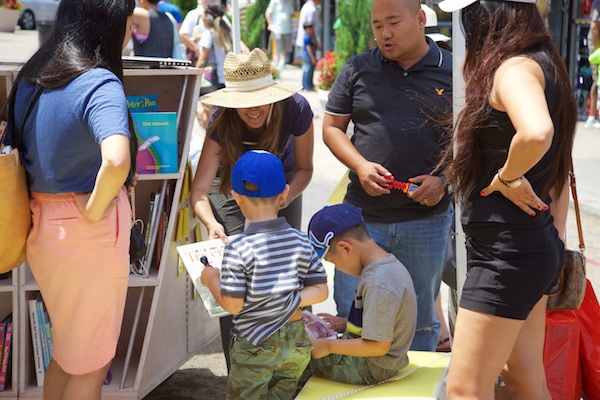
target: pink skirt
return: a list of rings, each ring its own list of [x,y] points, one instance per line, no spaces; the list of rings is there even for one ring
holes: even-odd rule
[[[119,200],[101,221],[93,222],[82,215],[75,202],[72,194],[52,194],[30,193],[33,226],[27,240],[27,258],[33,274],[38,284],[51,320],[53,342],[52,357],[65,372],[75,375],[93,372],[105,366],[114,358],[123,318],[129,273],[129,246],[131,223],[131,207],[124,187],[117,196]]]

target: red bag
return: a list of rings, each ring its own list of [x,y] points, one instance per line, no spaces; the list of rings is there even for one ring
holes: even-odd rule
[[[582,373],[583,389],[587,399],[600,399],[600,306],[591,283],[588,278],[587,282],[586,293],[581,307],[576,313],[579,319],[581,327],[580,348],[580,358]]]
[[[582,385],[581,371],[579,355],[580,347],[580,337],[581,327],[576,311],[547,311],[546,324],[546,335],[544,347],[544,365],[546,373],[547,384],[553,400],[580,400]]]

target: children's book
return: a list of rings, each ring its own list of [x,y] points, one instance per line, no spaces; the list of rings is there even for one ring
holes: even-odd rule
[[[222,264],[223,252],[226,245],[219,239],[214,239],[185,245],[177,246],[177,250],[193,283],[201,298],[211,318],[212,317],[219,317],[228,315],[230,314],[218,304],[210,292],[210,290],[201,283],[201,276],[203,269],[209,265],[220,270]],[[236,235],[228,237],[231,241]]]
[[[51,358],[51,354],[49,351],[49,347],[48,338],[46,335],[46,323],[43,308],[44,308],[42,299],[41,294],[38,294],[36,298],[36,304],[39,322],[39,326],[42,346],[42,351],[44,363],[44,370],[46,370],[50,362]]]
[[[139,174],[177,173],[178,169],[177,112],[137,112],[131,114],[135,127],[138,144],[138,153],[136,158],[137,170],[138,175]]]
[[[327,324],[322,318],[306,310],[302,310],[302,315],[305,322],[305,329],[310,339],[318,339],[322,338],[331,339],[337,339],[337,333],[330,327]]]
[[[126,99],[129,109],[131,113],[144,112],[158,112],[158,97],[154,93],[149,95],[133,96],[127,96]]]
[[[35,297],[28,301],[31,331],[32,344],[33,348],[34,366],[35,366],[37,386],[42,388],[45,374],[45,369],[43,356],[41,331],[37,309],[37,301]]]
[[[0,361],[0,392],[4,391],[7,385],[6,383],[10,374],[10,366],[12,343],[12,319],[8,319],[5,325],[5,330],[2,353],[2,357]]]

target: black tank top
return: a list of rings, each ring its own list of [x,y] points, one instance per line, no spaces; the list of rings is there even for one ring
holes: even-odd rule
[[[480,191],[487,187],[496,173],[504,164],[507,158],[510,143],[516,131],[509,118],[507,113],[492,109],[478,134],[480,165],[481,171],[480,176],[463,207],[461,222],[465,224],[472,222],[493,222],[518,225],[526,224],[533,227],[532,222],[538,226],[545,226],[553,220],[549,211],[537,212],[533,219],[500,193],[496,192],[486,197],[480,196]],[[548,70],[541,64],[544,71],[545,81],[545,94],[554,126],[554,134],[550,148],[542,158],[525,176],[530,182],[535,192],[546,204],[550,204],[551,200],[549,194],[542,192],[546,182],[546,178],[543,173],[553,160],[557,150],[558,137],[561,133],[558,128],[560,122],[556,114],[556,97],[558,93],[558,89],[552,78],[548,76]]]
[[[140,43],[133,34],[132,37],[134,48],[134,53],[136,56],[157,57],[161,57],[165,58],[172,57],[173,51],[173,40],[174,30],[173,25],[170,19],[165,13],[154,10],[149,10],[150,20],[150,32],[147,39]]]

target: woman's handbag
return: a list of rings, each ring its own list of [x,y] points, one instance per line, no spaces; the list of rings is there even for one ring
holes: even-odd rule
[[[0,207],[5,218],[0,218],[0,232],[2,232],[2,240],[0,240],[0,274],[8,272],[22,264],[26,258],[26,242],[32,223],[26,174],[21,154],[18,149],[21,142],[23,127],[41,93],[39,88],[29,106],[22,125],[21,132],[16,132],[15,126],[11,126],[11,132],[14,136],[13,143],[17,148],[4,154],[4,145],[1,146],[3,151],[0,155]],[[10,101],[9,113],[14,112],[14,100],[17,84],[15,84],[11,93],[0,111],[0,117],[3,113]],[[2,124],[0,138],[3,138],[6,125]],[[9,118],[9,122],[12,122],[13,118]]]
[[[10,271],[23,263],[26,257],[26,243],[31,224],[31,212],[29,206],[29,197],[25,170],[18,150],[14,149],[8,154],[0,154],[0,208],[3,212],[4,217],[0,219],[0,230],[3,238],[0,242],[0,274]]]
[[[579,238],[579,251],[564,249],[564,264],[558,282],[560,286],[559,291],[549,296],[547,307],[548,310],[578,310],[584,298],[586,285],[586,260],[584,254],[585,247],[581,224],[581,219],[576,188],[576,181],[572,162],[569,176],[571,191],[573,199]]]

